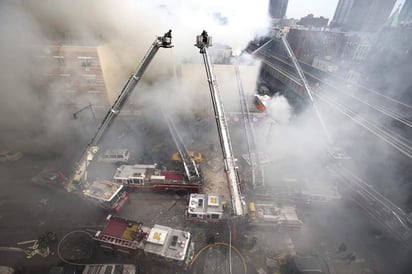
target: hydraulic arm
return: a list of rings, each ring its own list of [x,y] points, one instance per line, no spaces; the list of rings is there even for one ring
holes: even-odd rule
[[[332,143],[332,139],[328,130],[325,124],[321,114],[313,98],[312,92],[302,69],[287,40],[285,35],[282,34],[284,33],[279,32],[280,37],[283,44],[301,80],[308,96],[311,102],[316,114],[319,121],[326,137],[326,140],[330,146]]]
[[[172,48],[171,39],[172,39],[171,30],[170,30],[162,36],[156,38],[150,47],[137,69],[127,81],[119,95],[99,126],[95,134],[91,139],[80,159],[73,175],[70,181],[80,184],[84,180],[86,170],[90,162],[98,150],[98,145],[101,139],[120,111],[136,86],[157,52],[159,48]]]
[[[204,30],[201,35],[197,36],[196,42],[195,46],[199,48],[203,57],[211,95],[217,126],[221,148],[222,150],[225,169],[231,194],[233,214],[236,216],[243,216],[246,212],[244,199],[241,192],[240,185],[240,179],[237,168],[236,161],[234,157],[228,128],[218,86],[214,74],[211,62],[208,53],[208,47],[211,46],[211,38]]]
[[[170,132],[175,143],[182,160],[186,176],[188,180],[192,182],[195,181],[199,181],[201,178],[198,168],[194,160],[190,155],[188,150],[184,143],[182,138],[179,133],[171,117],[165,114],[164,113],[164,117],[168,125],[169,129]]]

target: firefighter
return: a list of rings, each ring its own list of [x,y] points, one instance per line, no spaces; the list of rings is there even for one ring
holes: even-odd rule
[[[172,35],[171,34],[172,30],[169,30],[168,32],[164,34],[162,41],[162,45],[165,47],[170,47]]]
[[[166,37],[170,38],[173,36],[171,34],[172,30],[170,30],[166,33],[165,33],[164,37]]]
[[[202,38],[202,42],[207,45],[208,43],[208,34],[204,29],[203,32],[201,34]]]

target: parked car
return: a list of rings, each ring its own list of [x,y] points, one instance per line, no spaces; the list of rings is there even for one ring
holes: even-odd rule
[[[21,152],[17,152],[12,150],[1,150],[0,153],[0,162],[16,161],[20,159],[23,155]]]
[[[189,154],[192,159],[198,164],[202,161],[202,154],[198,152],[193,151],[189,151]],[[172,154],[172,160],[179,162],[182,162],[182,160],[180,156],[179,152],[176,152]]]

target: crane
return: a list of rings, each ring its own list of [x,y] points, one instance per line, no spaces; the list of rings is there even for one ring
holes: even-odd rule
[[[241,192],[241,183],[235,158],[233,152],[227,123],[220,94],[208,52],[208,47],[212,45],[212,37],[208,36],[207,32],[203,30],[202,34],[197,36],[195,46],[199,48],[204,61],[213,107],[218,131],[219,139],[223,155],[224,165],[231,195],[233,215],[236,216],[244,216],[246,213],[246,205]]]
[[[160,48],[172,48],[173,46],[171,42],[172,39],[171,30],[170,30],[162,36],[157,37],[151,45],[135,72],[131,76],[126,83],[112,106],[107,113],[94,135],[91,139],[81,156],[70,179],[69,178],[70,185],[83,183],[86,179],[86,170],[88,166],[93,159],[99,148],[98,145],[101,139],[119,113],[149,65]]]

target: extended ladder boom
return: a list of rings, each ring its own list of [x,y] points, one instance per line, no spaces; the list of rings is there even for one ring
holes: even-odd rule
[[[264,186],[264,176],[263,169],[261,165],[259,156],[256,144],[256,140],[252,121],[243,87],[240,76],[240,72],[239,67],[236,61],[234,65],[236,77],[241,108],[244,121],[245,133],[247,142],[248,150],[249,157],[252,169],[252,185],[253,189]]]
[[[209,37],[206,31],[203,31],[201,35],[197,36],[197,38],[195,46],[199,48],[203,57],[211,95],[217,126],[223,157],[225,168],[231,194],[233,213],[237,216],[241,216],[245,215],[245,203],[240,190],[240,178],[237,169],[236,160],[234,157],[227,124],[224,111],[223,106],[215,77],[208,53],[207,49],[211,44],[211,37]]]
[[[111,108],[106,115],[103,121],[99,127],[96,133],[91,140],[90,145],[93,146],[97,145],[106,130],[111,124],[116,116],[124,105],[149,65],[160,47],[167,48],[173,47],[171,44],[171,30],[162,37],[157,37],[151,46],[141,62],[135,73],[133,73],[123,88],[118,97]]]
[[[302,69],[286,38],[286,36],[279,32],[280,37],[285,48],[302,82],[308,96],[310,100],[324,132],[327,141],[330,145],[332,143],[332,139],[324,121],[316,104],[313,98],[312,92]]]
[[[179,133],[171,117],[165,114],[164,113],[164,117],[168,125],[169,129],[170,132],[175,143],[182,160],[186,176],[189,181],[195,181],[200,179],[201,177],[200,173],[194,160],[190,155],[188,150],[184,143],[182,138]]]
[[[161,37],[157,37],[150,47],[137,69],[128,80],[114,103],[108,112],[89,143],[82,155],[75,170],[75,172],[70,181],[80,183],[83,179],[87,167],[90,161],[92,160],[98,149],[97,145],[106,131],[113,122],[115,118],[122,108],[139,81],[152,60],[156,54],[159,48],[170,48],[174,46],[171,43],[171,30],[170,30]]]
[[[343,178],[348,191],[349,191],[353,200],[360,206],[374,219],[382,226],[393,236],[404,244],[411,246],[412,244],[412,219],[404,211],[394,204],[384,196],[375,190],[368,184],[362,180],[342,165],[334,168],[334,171]],[[329,143],[333,145],[333,141],[329,133],[317,107],[313,99],[312,93],[303,71],[300,66],[285,36],[280,33],[281,39],[299,75],[302,81],[306,91],[311,101]]]

